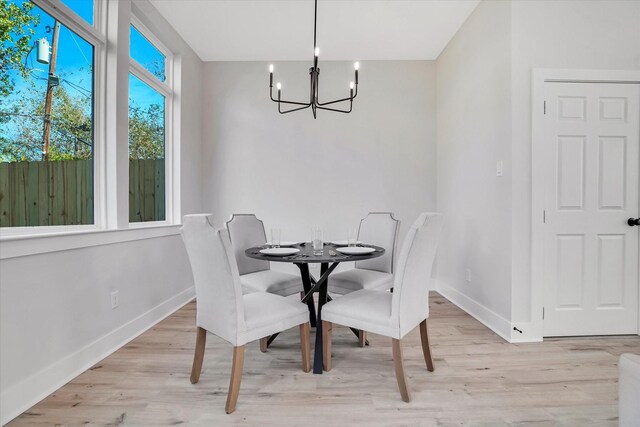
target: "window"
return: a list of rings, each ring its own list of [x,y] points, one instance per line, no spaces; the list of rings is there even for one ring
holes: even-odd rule
[[[172,93],[171,87],[166,83],[167,79],[166,67],[167,63],[167,55],[162,52],[158,42],[150,42],[151,34],[139,23],[130,26],[131,41],[130,46],[129,110],[129,223],[160,221],[166,220],[166,173],[165,150],[167,135],[167,110]]]
[[[179,214],[179,202],[175,200],[172,182],[179,181],[178,165],[173,163],[172,130],[180,128],[172,122],[174,107],[174,56],[147,27],[143,12],[132,1],[130,14],[122,20],[121,9],[108,7],[116,4],[101,0],[0,0],[0,141],[0,239],[71,231],[128,228],[130,224],[169,225]],[[120,153],[128,148],[129,194],[128,207],[120,184],[127,178],[118,174],[122,169]],[[123,50],[129,53],[129,70],[116,66]],[[115,112],[128,101],[128,121],[123,123]],[[128,141],[118,137],[122,125],[129,129]],[[127,78],[129,82],[129,94],[118,91]],[[129,28],[129,42],[120,42]],[[118,70],[107,75],[106,70]]]
[[[11,227],[94,224],[94,60],[96,53],[95,40],[90,41],[74,32],[65,24],[31,2],[24,0],[0,0],[0,20],[8,23],[9,39],[0,41],[0,227]],[[82,1],[83,6],[93,17],[93,1]]]

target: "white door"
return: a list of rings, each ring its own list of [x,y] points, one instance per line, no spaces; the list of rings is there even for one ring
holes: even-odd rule
[[[547,162],[545,166],[544,237],[544,282],[546,286],[544,304],[544,336],[638,334],[639,242],[639,227],[628,225],[628,219],[639,217],[640,86],[636,84],[546,82],[544,86],[545,108],[541,141]]]

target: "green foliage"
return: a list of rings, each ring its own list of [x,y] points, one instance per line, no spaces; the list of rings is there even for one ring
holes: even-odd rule
[[[0,0],[0,96],[7,97],[11,92],[15,83],[11,77],[10,72],[15,69],[26,79],[29,75],[29,71],[24,64],[24,59],[31,49],[33,45],[31,38],[36,33],[33,27],[39,23],[39,16],[30,13],[34,6],[31,2],[25,2],[20,6],[10,3],[6,0]]]
[[[152,104],[146,109],[133,106],[130,100],[129,115],[129,158],[134,159],[160,159],[164,158],[164,105]]]
[[[92,124],[90,99],[85,97],[74,97],[62,86],[56,86],[53,91],[53,100],[50,119],[51,123],[49,159],[53,161],[58,160],[86,159],[92,158]],[[26,113],[19,115],[12,115],[13,123],[17,130],[15,137],[9,138],[0,145],[0,156],[3,161],[36,161],[42,159],[45,99],[44,94],[32,87],[29,92],[29,96],[22,98],[13,105],[14,110]]]

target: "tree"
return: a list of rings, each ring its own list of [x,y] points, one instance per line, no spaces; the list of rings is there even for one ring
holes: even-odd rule
[[[129,157],[132,159],[160,159],[164,158],[164,106],[157,104],[151,104],[145,109],[130,104],[129,111]]]
[[[34,6],[33,3],[26,1],[19,6],[6,0],[0,0],[0,96],[5,97],[9,95],[13,89],[14,82],[11,76],[11,71],[17,71],[26,79],[29,75],[29,70],[25,67],[24,60],[32,47],[32,37],[35,33],[34,27],[39,23],[40,17],[30,13]]]
[[[56,86],[54,90],[51,114],[51,131],[50,160],[92,159],[93,146],[91,107],[91,99],[84,96],[72,96],[64,86]],[[32,87],[26,96],[13,104],[13,113],[3,113],[11,117],[12,125],[17,130],[0,145],[0,158],[4,161],[39,161],[42,156],[42,137],[45,100],[43,94],[36,87]]]

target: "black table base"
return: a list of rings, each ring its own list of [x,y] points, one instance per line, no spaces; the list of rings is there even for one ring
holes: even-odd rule
[[[308,244],[300,244],[295,246],[300,250],[300,254],[289,257],[272,257],[260,253],[261,247],[255,247],[244,250],[247,257],[274,262],[288,262],[296,264],[300,270],[304,293],[301,301],[309,307],[310,325],[316,328],[313,374],[323,374],[323,354],[322,307],[331,299],[328,294],[328,280],[329,276],[341,262],[349,262],[374,258],[384,255],[385,249],[371,245],[376,251],[372,253],[346,256],[335,252],[332,248],[336,245],[325,245],[322,255],[315,255]],[[321,276],[317,281],[310,273],[308,263],[321,263]],[[317,311],[313,299],[314,292],[319,294]],[[267,346],[273,342],[278,334],[268,337]],[[359,337],[359,331],[351,328],[355,335]]]

